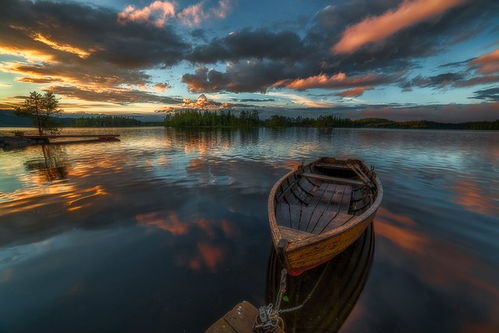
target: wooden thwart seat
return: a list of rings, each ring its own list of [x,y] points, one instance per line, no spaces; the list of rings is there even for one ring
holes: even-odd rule
[[[333,169],[350,170],[352,169],[348,166],[343,164],[339,164],[321,163],[317,163],[313,165],[318,168]]]
[[[365,185],[364,182],[358,180],[343,178],[338,177],[334,177],[323,175],[311,173],[302,173],[301,176],[308,178],[316,179],[318,180],[337,183],[352,185]]]

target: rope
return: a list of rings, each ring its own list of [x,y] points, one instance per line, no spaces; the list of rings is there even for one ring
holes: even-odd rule
[[[310,299],[320,283],[329,265],[329,262],[328,262],[321,273],[321,274],[319,278],[310,292],[301,304],[293,307],[280,310],[279,309],[279,313],[287,313],[295,311],[301,309]]]
[[[274,332],[278,327],[284,331],[284,321],[279,314],[288,313],[301,309],[310,299],[320,283],[330,263],[328,262],[321,273],[319,278],[310,292],[301,304],[290,308],[280,309],[282,299],[286,289],[287,270],[282,268],[281,273],[279,288],[274,306],[271,302],[270,304],[259,308],[259,316],[257,317],[257,321],[255,325],[255,329],[257,332],[268,333]]]
[[[275,309],[272,303],[266,306],[261,306],[259,309],[259,314],[255,328],[257,332],[269,333],[274,332],[277,328],[281,328],[284,332],[284,323],[283,319],[279,315],[279,311],[281,303],[284,293],[286,290],[286,281],[287,271],[284,267],[281,271],[279,290],[277,296]]]

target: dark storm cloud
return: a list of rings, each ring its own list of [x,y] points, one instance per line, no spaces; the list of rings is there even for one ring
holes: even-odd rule
[[[138,90],[128,90],[124,89],[120,90],[117,89],[100,91],[88,90],[72,86],[53,86],[46,89],[47,90],[57,94],[63,95],[67,97],[81,99],[79,100],[106,102],[124,105],[132,103],[158,103],[177,104],[182,103],[182,100],[169,97],[161,96]]]
[[[498,101],[499,103],[499,88],[495,87],[494,88],[479,90],[474,92],[474,96],[470,98],[477,99],[481,99],[491,101]]]
[[[122,25],[117,22],[116,13],[109,9],[76,3],[70,3],[39,1],[25,1],[3,0],[0,12],[0,47],[4,53],[28,57],[32,65],[9,64],[4,70],[26,75],[28,77],[20,80],[36,82],[50,81],[50,76],[57,80],[66,80],[83,85],[90,83],[105,86],[114,86],[118,84],[146,84],[150,77],[141,71],[147,68],[174,65],[184,58],[185,51],[188,47],[172,29],[167,27],[161,29],[150,25],[132,24]]]
[[[442,88],[446,86],[454,84],[455,82],[463,80],[465,77],[465,73],[446,73],[440,74],[435,76],[427,77],[418,76],[411,81],[410,86],[428,87],[437,88]]]
[[[379,15],[398,6],[403,1],[395,0],[355,0],[332,6],[328,6],[316,15],[311,27],[302,38],[292,32],[275,32],[262,29],[258,30],[243,29],[195,48],[187,57],[191,62],[204,64],[230,61],[224,73],[217,70],[203,71],[184,75],[183,80],[192,91],[224,91],[241,92],[264,91],[278,81],[300,79],[324,74],[329,76],[342,72],[346,73],[349,77],[369,73],[389,76],[409,70],[415,66],[416,59],[436,54],[446,49],[459,38],[470,38],[479,31],[490,28],[491,20],[499,10],[499,2],[491,0],[480,0],[469,2],[407,28],[399,31],[379,42],[366,44],[352,54],[332,54],[331,48],[340,38],[345,28],[368,17]],[[437,79],[445,80],[445,76]]]
[[[206,31],[203,29],[199,28],[197,29],[192,30],[190,34],[193,38],[201,40],[205,42],[209,41],[206,35]]]
[[[11,64],[4,69],[9,71],[28,76],[20,79],[21,81],[38,83],[60,81],[87,86],[91,85],[100,88],[111,88],[120,85],[143,85],[148,82],[149,76],[141,71],[124,69],[120,67],[110,67],[108,63],[98,62],[93,64],[83,63],[79,65],[79,61],[69,62],[48,63],[28,65],[22,64]]]
[[[418,76],[411,80],[402,82],[400,85],[403,89],[409,90],[413,87],[422,87],[439,89],[449,87],[467,87],[471,86],[495,83],[499,82],[499,74],[479,75],[472,71],[466,72],[450,72],[428,77]]]
[[[291,60],[296,61],[307,57],[307,49],[303,42],[296,33],[285,31],[275,33],[263,29],[257,30],[244,29],[239,31],[231,33],[223,38],[215,38],[208,44],[196,47],[188,57],[188,60],[197,63],[215,63],[219,61],[234,61],[251,58],[264,59]]]
[[[228,64],[225,72],[222,72],[202,66],[197,68],[194,74],[184,74],[182,78],[182,82],[186,83],[190,92],[217,92],[221,91],[238,92],[265,92],[271,85],[282,77],[285,77],[297,70],[282,62],[267,61],[249,60]]]

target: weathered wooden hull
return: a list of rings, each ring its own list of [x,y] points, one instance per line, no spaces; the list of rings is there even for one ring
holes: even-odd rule
[[[367,227],[372,221],[375,215],[375,211],[371,216],[360,223],[338,235],[332,235],[326,239],[320,240],[315,243],[307,244],[306,246],[302,246],[291,243],[289,247],[286,250],[285,257],[288,273],[293,276],[299,275],[306,271],[316,267],[332,259],[336,256],[341,253],[360,237]]]
[[[310,163],[285,175],[274,186],[269,196],[269,220],[274,246],[289,274],[295,276],[320,265],[330,260],[343,251],[361,236],[366,228],[373,220],[382,198],[382,186],[375,173],[359,161],[355,161],[356,165],[349,161],[342,161],[329,158],[323,158]],[[368,202],[361,210],[355,210],[354,205],[350,203],[351,197],[345,198],[344,192],[353,197],[353,192],[361,194],[360,200]],[[349,177],[341,178],[319,173],[320,169],[315,166],[328,167],[325,161],[331,161],[332,175],[335,172],[349,174]],[[330,204],[337,195],[334,191],[334,185],[339,189],[340,184],[349,184],[341,187],[343,202],[346,206],[340,214],[341,207]],[[339,209],[326,224],[319,219],[328,214],[327,208]],[[306,177],[314,179],[309,188],[303,188],[306,184],[302,179]],[[278,217],[278,210],[285,212],[287,207],[288,211],[289,221],[282,216]],[[301,225],[302,215],[308,214],[308,223]],[[370,198],[364,199],[362,193],[368,193]],[[317,223],[322,226],[317,230],[313,223]],[[320,212],[316,212],[317,207],[321,207]],[[354,171],[359,177],[351,175]],[[358,170],[349,170],[349,166]],[[290,191],[296,198],[291,197]],[[309,173],[315,169],[316,173]],[[324,198],[328,203],[324,204]]]
[[[286,280],[286,294],[288,301],[281,303],[281,309],[289,309],[303,304],[303,307],[295,311],[285,312],[281,314],[286,332],[338,332],[348,317],[363,289],[368,278],[374,254],[375,246],[374,231],[371,223],[362,234],[359,239],[332,260],[319,267],[310,270],[297,277],[288,276]],[[267,275],[267,281],[266,300],[267,304],[275,302],[279,289],[282,265],[274,249],[269,256]],[[304,305],[303,302],[309,295],[310,296]]]

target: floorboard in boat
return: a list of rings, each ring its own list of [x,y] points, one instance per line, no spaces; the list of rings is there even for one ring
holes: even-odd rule
[[[338,215],[333,219],[324,227],[322,232],[326,232],[330,230],[338,227],[342,225],[352,218],[354,216],[348,213],[349,208],[351,199],[351,194],[352,190],[351,187],[347,187],[342,198],[340,202]]]
[[[330,184],[323,181],[314,193],[314,196],[311,201],[307,205],[302,207],[302,213],[300,222],[299,226],[299,230],[306,231],[309,227],[312,222],[312,216],[316,208],[321,201],[326,191]]]
[[[310,225],[308,227],[307,231],[313,233],[317,228],[317,223],[327,211],[331,204],[339,188],[343,188],[343,186],[338,184],[330,183],[326,183],[327,185],[322,197],[318,204],[315,208],[312,214],[311,219]]]
[[[343,215],[347,215],[351,198],[352,191],[352,187],[348,185],[337,185],[336,190],[334,194],[329,203],[325,204],[324,214],[316,221],[316,225],[313,230],[309,231],[318,234],[322,233],[325,228],[329,230],[329,226],[334,226],[338,225],[338,223],[342,224],[345,219]]]

